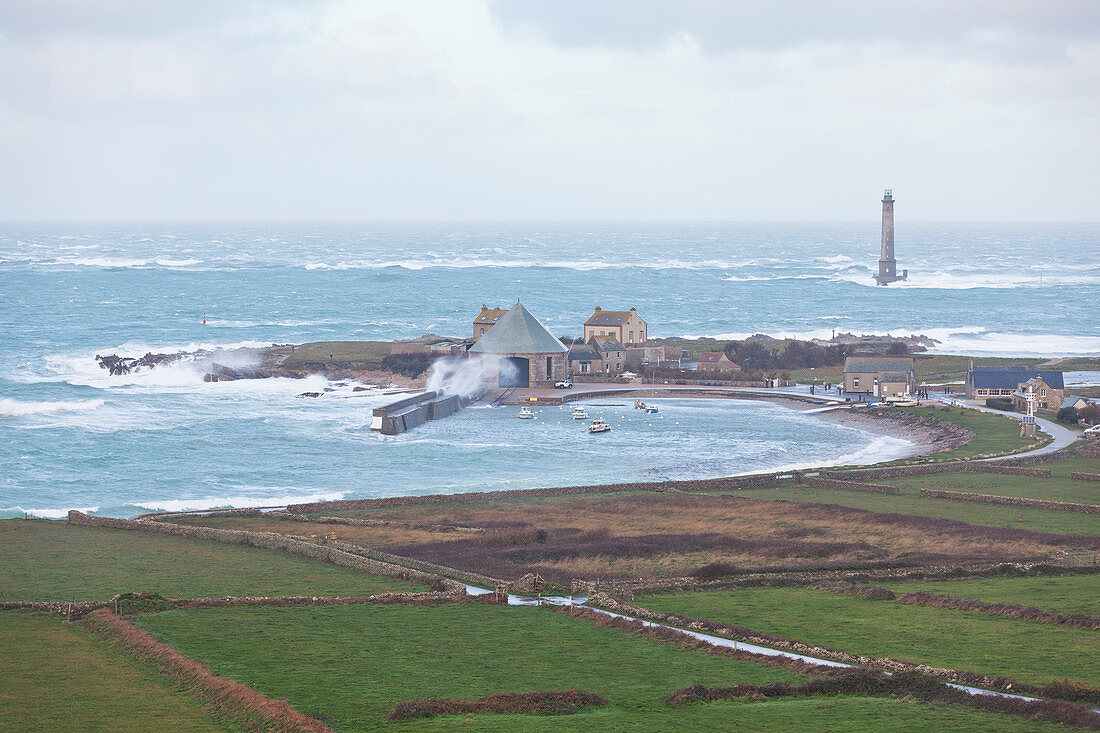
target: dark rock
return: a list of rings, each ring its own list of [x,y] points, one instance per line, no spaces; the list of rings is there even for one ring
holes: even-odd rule
[[[316,392],[305,392],[298,395],[296,395],[300,398],[309,397],[314,398],[322,397],[322,393]]]

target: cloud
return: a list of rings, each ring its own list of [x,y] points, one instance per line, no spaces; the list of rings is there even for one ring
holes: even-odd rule
[[[874,219],[880,187],[895,186],[901,217],[932,219],[1098,219],[1092,177],[1100,158],[1100,41],[1095,3],[840,3],[827,12],[807,3],[784,6],[719,2],[543,3],[461,0],[268,4],[200,3],[184,14],[175,3],[6,3],[0,45],[0,165],[13,174],[0,178],[0,218],[703,219]]]

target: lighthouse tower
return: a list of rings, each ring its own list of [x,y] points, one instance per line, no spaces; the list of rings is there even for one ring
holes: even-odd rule
[[[885,189],[882,201],[882,231],[881,250],[879,264],[879,271],[875,278],[879,285],[885,285],[907,278],[907,270],[903,270],[901,275],[897,275],[896,262],[894,254],[894,202],[891,189]]]

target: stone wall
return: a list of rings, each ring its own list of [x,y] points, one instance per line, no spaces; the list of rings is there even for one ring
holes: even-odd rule
[[[1057,501],[1016,497],[1010,497],[933,489],[920,489],[920,498],[937,498],[978,503],[984,503],[1006,505],[1021,507],[1092,514],[1100,514],[1100,505],[1083,504]]]
[[[274,533],[222,529],[165,523],[148,520],[138,521],[90,516],[72,509],[67,516],[70,525],[106,527],[153,532],[162,534],[203,539],[229,544],[257,547],[307,557],[373,574],[427,584],[445,591],[465,594],[465,585],[441,576],[354,554],[335,548],[316,545],[309,542]]]
[[[806,476],[802,474],[796,474],[796,483],[808,486],[875,493],[895,495],[900,495],[900,490],[897,486],[884,485],[847,480],[840,480],[828,478]]]
[[[1083,446],[1076,449],[1076,455],[1088,458],[1100,458],[1100,447]]]
[[[843,480],[862,479],[889,479],[901,477],[965,472],[999,474],[1050,478],[1051,469],[1035,468],[1013,465],[1004,465],[1000,462],[953,461],[941,463],[866,469],[847,471],[832,471],[824,470],[819,473],[824,478]]]
[[[447,503],[545,496],[562,496],[582,494],[640,491],[713,491],[734,490],[774,485],[778,476],[773,474],[736,478],[653,482],[510,490],[380,498],[376,499],[341,500],[291,505],[287,507],[287,511],[296,514],[324,512],[338,512],[426,504]]]
[[[1096,473],[1071,472],[1071,479],[1089,481],[1100,481],[1100,474]]]

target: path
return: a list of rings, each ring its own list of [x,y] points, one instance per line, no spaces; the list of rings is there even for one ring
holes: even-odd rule
[[[1036,416],[1035,420],[1037,428],[1052,437],[1052,441],[1044,446],[1028,451],[979,460],[984,461],[998,461],[1047,454],[1060,450],[1070,445],[1077,440],[1079,434],[1048,419]],[[1014,415],[1007,415],[1002,411],[993,409],[979,403],[963,400],[946,395],[937,395],[937,399],[947,404],[974,409],[980,411],[1016,419]]]

